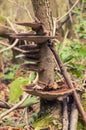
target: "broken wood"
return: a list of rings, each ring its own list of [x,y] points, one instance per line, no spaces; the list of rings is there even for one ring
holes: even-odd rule
[[[68,107],[67,102],[67,98],[66,96],[63,100],[63,118],[62,123],[63,127],[62,130],[68,130],[69,123],[68,114]],[[72,130],[73,130],[73,129],[72,128]]]
[[[70,123],[70,130],[77,130],[78,118],[78,111],[75,101],[73,101],[71,108]]]

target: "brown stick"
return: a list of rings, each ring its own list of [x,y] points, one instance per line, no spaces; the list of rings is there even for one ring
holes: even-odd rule
[[[23,53],[27,53],[27,51],[20,49],[16,47],[11,48],[13,49]],[[10,47],[10,45],[6,43],[0,41],[0,45],[1,44],[5,46]]]
[[[68,122],[69,124],[68,117],[68,113],[67,102],[67,98],[64,98],[63,101],[63,126],[62,130],[68,130]]]
[[[72,105],[71,111],[70,122],[70,130],[77,130],[78,117],[78,112],[75,101],[74,101]]]
[[[83,119],[84,124],[86,125],[86,114],[83,108],[79,98],[76,91],[75,90],[71,80],[69,77],[69,76],[61,60],[60,59],[59,55],[55,49],[52,43],[49,43],[48,45],[52,52],[55,57],[56,60],[58,64],[62,74],[69,88],[70,88],[74,89],[73,94],[75,101],[79,111],[80,112]]]
[[[28,94],[26,94],[24,98],[18,103],[13,106],[13,107],[8,110],[4,112],[0,115],[0,120],[5,116],[14,110],[18,107],[23,104],[24,101],[28,98]]]

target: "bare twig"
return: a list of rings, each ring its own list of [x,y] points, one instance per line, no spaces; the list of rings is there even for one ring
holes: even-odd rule
[[[72,14],[72,12],[70,12],[69,15],[71,23],[73,23]],[[70,4],[68,0],[68,8],[70,11]]]
[[[77,109],[75,101],[74,101],[72,105],[71,111],[70,124],[70,130],[77,130],[78,117],[78,109]]]
[[[28,128],[29,125],[28,114],[27,108],[24,109],[26,109],[25,114],[26,125]]]
[[[11,0],[7,0],[10,2],[16,5],[20,8],[26,11],[26,12],[29,16],[32,21],[33,19],[29,11],[25,5],[23,6],[19,4],[15,1]]]
[[[10,109],[6,111],[0,115],[0,119],[1,119],[11,112],[17,108],[22,104],[23,104],[23,102],[27,99],[28,95],[27,93],[24,98],[18,103]]]
[[[69,124],[68,119],[68,113],[67,102],[67,98],[64,98],[63,101],[63,126],[62,130],[68,130],[68,122]]]
[[[70,8],[70,10],[61,17],[58,19],[57,18],[57,22],[58,22],[63,19],[63,18],[69,14],[70,14],[70,13],[77,4],[78,4],[79,0],[77,0],[74,5]]]
[[[8,22],[12,29],[15,33],[19,33],[18,32],[14,27],[12,23],[9,19],[10,18],[6,17],[7,22]]]
[[[24,8],[26,11],[31,20],[33,21],[33,19],[31,15],[29,10],[27,8],[25,4]]]
[[[26,108],[24,108],[20,118],[18,122],[20,124],[24,117],[25,116]]]
[[[58,19],[54,18],[53,19],[53,36],[55,36],[56,32],[56,20]]]
[[[63,45],[60,50],[60,54],[61,54],[63,50],[66,45],[66,39],[68,35],[69,31],[68,29],[65,33],[65,34],[63,41],[62,45],[63,43]]]
[[[11,49],[16,45],[17,45],[17,44],[19,40],[17,38],[12,45],[11,45],[7,48],[1,50],[0,53],[4,52]]]
[[[26,51],[16,47],[11,48],[14,49],[20,52],[24,53],[28,52]],[[6,43],[0,41],[0,45],[1,44],[5,46],[10,47],[10,45]]]

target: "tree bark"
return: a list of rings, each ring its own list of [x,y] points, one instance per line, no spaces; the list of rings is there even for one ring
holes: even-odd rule
[[[43,68],[43,71],[39,72],[39,81],[40,83],[42,88],[44,88],[46,83],[47,89],[52,88],[53,88],[55,84],[54,81],[54,67],[55,69],[54,57],[51,51],[47,45],[47,43],[44,43],[40,45],[41,49],[40,50],[40,59],[39,68]],[[40,128],[40,122],[41,120],[38,121],[37,128],[39,127],[39,129],[46,128],[48,129],[49,128],[49,124],[47,123],[52,122],[51,124],[53,124],[54,126],[51,127],[54,129],[54,130],[58,128],[58,123],[57,124],[56,122],[59,122],[61,121],[61,110],[62,110],[61,107],[61,102],[57,101],[56,99],[52,101],[47,101],[44,99],[40,99],[40,116],[44,116],[43,120],[44,118],[44,124],[42,121],[42,125]],[[32,0],[33,9],[35,14],[35,16],[43,25],[44,31],[48,32],[47,33],[47,35],[51,35],[52,37],[53,29],[53,25],[52,12],[50,8],[50,0]],[[58,121],[58,117],[60,120],[60,121]],[[55,122],[56,124],[56,127],[55,124],[54,125]],[[47,117],[47,122],[46,120]],[[40,35],[40,32],[39,33]],[[53,121],[50,121],[51,120]]]
[[[43,43],[41,46],[40,53],[40,59],[39,68],[44,68],[44,71],[39,72],[39,81],[41,81],[41,83],[44,83],[48,85],[48,84],[52,84],[53,86],[54,80],[54,59],[52,53],[46,44],[47,43]],[[32,0],[33,7],[36,19],[37,18],[42,24],[43,22],[44,28],[44,30],[47,31],[48,34],[52,35],[53,23],[52,17],[52,13],[50,7],[50,0]]]

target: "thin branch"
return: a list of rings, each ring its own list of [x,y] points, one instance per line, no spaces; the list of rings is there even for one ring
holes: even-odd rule
[[[20,124],[24,118],[26,110],[25,108],[24,108],[20,118],[18,122],[18,124]]]
[[[70,130],[77,130],[78,117],[78,111],[75,101],[74,101],[71,107],[72,107],[71,110],[70,123]]]
[[[11,45],[7,48],[1,50],[0,53],[4,52],[11,49],[16,45],[17,45],[17,44],[19,40],[20,39],[16,39],[12,45]]]
[[[53,19],[53,36],[55,36],[56,32],[56,20],[58,19],[54,18]]]
[[[23,53],[26,53],[27,51],[21,49],[16,47],[11,48],[13,49]],[[6,43],[0,41],[0,44],[5,46],[10,47],[10,45]]]
[[[17,1],[7,0],[10,2],[14,4],[20,8],[26,11],[26,12],[29,16],[32,21],[33,19],[31,15],[30,12],[27,8],[26,6],[19,6],[21,5],[16,2]]]
[[[66,23],[66,22],[70,20],[70,16],[67,16],[65,20],[59,24],[61,25],[55,29],[58,30]],[[77,14],[73,12],[71,12],[71,13],[71,17],[75,15]],[[85,6],[83,9],[83,12],[85,12],[86,10]]]
[[[62,130],[68,130],[68,122],[69,124],[68,119],[68,109],[67,102],[67,98],[64,98],[63,101],[63,126]]]
[[[25,96],[19,103],[18,103],[10,109],[6,111],[0,115],[0,119],[1,119],[11,112],[13,111],[21,105],[22,105],[25,100],[26,100],[28,96],[27,92]]]
[[[14,27],[12,23],[9,19],[10,18],[6,17],[7,22],[8,22],[12,29],[15,33],[19,33],[18,32]]]
[[[57,18],[57,22],[61,21],[63,18],[69,14],[70,14],[70,13],[77,4],[78,4],[79,0],[77,0],[74,5],[70,8],[70,10],[61,17],[58,19]]]
[[[32,21],[33,21],[33,19],[31,15],[29,10],[27,8],[25,4],[24,8]]]

